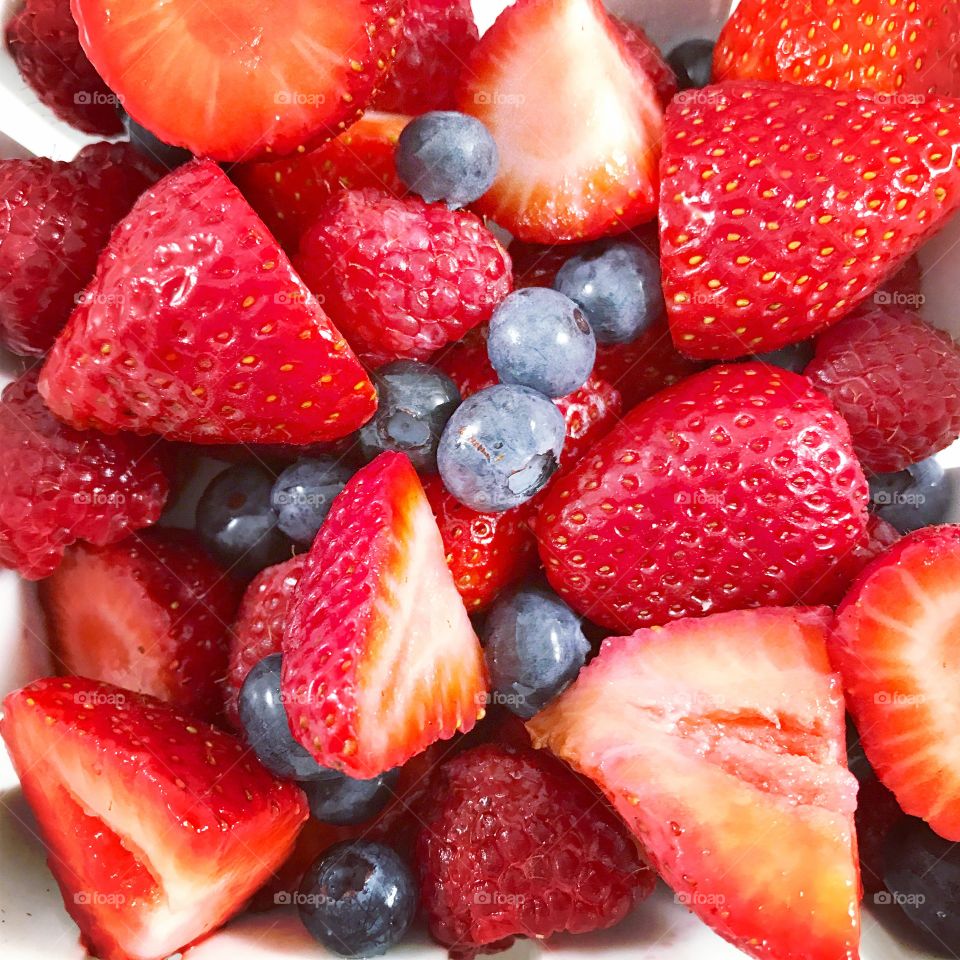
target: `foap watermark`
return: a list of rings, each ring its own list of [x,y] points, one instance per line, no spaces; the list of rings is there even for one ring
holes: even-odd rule
[[[478,706],[485,708],[492,705],[497,706],[501,706],[509,708],[526,706],[527,700],[526,696],[520,693],[495,690],[481,693],[476,697],[476,702]]]
[[[726,898],[723,894],[717,893],[711,893],[696,891],[677,892],[674,897],[674,902],[689,908],[697,907],[722,906],[726,903]]]
[[[111,893],[105,893],[101,891],[79,891],[73,894],[74,903],[77,905],[98,906],[121,906],[125,904],[127,899],[125,895],[117,892]]]
[[[274,102],[277,105],[314,106],[321,105],[326,102],[326,97],[324,93],[315,91],[311,92],[304,91],[280,90],[275,93]]]
[[[520,906],[524,905],[526,901],[526,897],[521,894],[509,894],[497,891],[492,892],[481,890],[474,893],[474,903],[480,905],[507,906]]]
[[[878,105],[885,106],[917,106],[925,104],[927,100],[927,96],[921,93],[897,92],[878,92],[874,94],[874,100]]]
[[[874,704],[884,706],[915,706],[925,704],[927,697],[921,694],[908,694],[897,691],[877,691],[874,695]]]
[[[86,91],[81,90],[76,92],[73,97],[74,103],[80,106],[111,106],[115,107],[123,105],[123,98],[117,94],[107,91],[100,90]]]
[[[90,290],[86,290],[78,292],[74,296],[74,301],[77,306],[83,305],[92,306],[119,306],[123,304],[124,298],[122,294],[113,294]]]
[[[307,291],[292,290],[290,291],[281,291],[273,295],[273,300],[274,304],[282,306],[287,305],[292,305],[304,303],[310,295]],[[316,296],[315,299],[322,304],[323,300],[323,296]]]
[[[127,698],[124,693],[117,691],[102,690],[94,689],[95,690],[78,691],[72,696],[76,706],[120,706],[126,703]]]
[[[925,304],[926,298],[923,293],[909,293],[904,291],[876,290],[872,297],[874,305],[885,306],[909,307],[916,308],[921,307]]]
[[[909,906],[917,906],[921,905],[925,902],[926,898],[923,894],[906,894],[884,890],[878,892],[873,895],[873,901],[875,905],[882,906],[886,905]]]
[[[277,891],[273,898],[275,906],[301,906],[316,907],[330,905],[336,902],[335,898],[319,893],[307,893],[300,891]]]
[[[678,506],[703,506],[720,507],[724,506],[726,502],[726,497],[722,493],[705,490],[698,490],[694,491],[683,491],[676,493],[675,502]]]
[[[526,103],[526,95],[519,93],[509,93],[498,90],[480,90],[474,94],[474,103],[477,105],[487,105],[520,106]]]
[[[880,489],[872,492],[872,499],[875,506],[906,506],[915,507],[922,506],[926,501],[926,495],[921,492],[913,491],[901,491]]]
[[[79,491],[73,494],[73,501],[76,505],[106,507],[122,507],[126,502],[127,498],[123,492],[117,491],[105,492],[100,490],[92,491]]]

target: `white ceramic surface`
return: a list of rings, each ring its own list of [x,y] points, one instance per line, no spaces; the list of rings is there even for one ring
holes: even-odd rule
[[[55,883],[45,867],[42,846],[5,753],[0,748],[0,960],[80,960],[86,955],[77,942],[77,930],[63,909]],[[719,939],[660,887],[653,898],[638,907],[630,919],[612,931],[578,937],[560,936],[545,944],[523,941],[501,956],[506,960],[533,960],[543,954],[559,960],[581,960],[588,955],[603,960],[736,960],[744,955]],[[0,156],[42,155],[68,160],[88,139],[55,119],[23,84],[5,49],[0,49]],[[326,952],[307,936],[289,908],[241,917],[190,951],[190,960],[294,960],[323,957]],[[0,571],[0,696],[51,670],[33,589],[21,584],[13,574]],[[607,0],[611,10],[645,27],[655,40],[666,47],[693,36],[715,36],[731,6],[730,0]],[[923,251],[925,312],[933,323],[960,334],[955,287],[960,265],[960,218]],[[896,906],[881,906],[864,913],[863,960],[922,960],[929,955],[914,942]],[[446,953],[430,943],[421,930],[389,955],[397,960],[443,960]],[[473,0],[479,26],[484,30],[506,4],[505,0]],[[17,0],[0,0],[0,22],[5,22]],[[960,464],[960,445],[943,455],[948,466]]]

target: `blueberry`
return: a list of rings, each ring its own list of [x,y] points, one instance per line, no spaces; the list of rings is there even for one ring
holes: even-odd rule
[[[551,397],[563,397],[580,387],[590,375],[596,357],[596,341],[591,328],[576,303],[555,290],[533,287],[513,292],[503,300],[494,313],[490,323],[487,344],[488,356],[501,382],[527,386]]]
[[[682,90],[705,87],[711,83],[712,75],[712,65],[715,43],[705,39],[693,39],[682,42],[669,53],[666,59],[676,75],[679,89]]]
[[[320,780],[338,776],[335,772],[321,766],[312,757],[292,736],[281,694],[281,654],[273,654],[262,659],[250,670],[240,690],[238,705],[239,715],[246,739],[263,765],[276,775],[288,779],[307,781]]]
[[[364,780],[351,778],[339,773],[329,778],[304,785],[311,812],[316,820],[333,825],[352,825],[362,823],[379,813],[393,795],[399,773],[395,769],[375,778]]]
[[[460,401],[460,393],[455,383],[437,368],[412,360],[397,360],[372,373],[372,378],[378,393],[378,408],[374,416],[357,434],[361,450],[366,459],[372,459],[384,451],[404,452],[418,471],[435,472],[437,447],[443,428]]]
[[[274,479],[268,470],[258,465],[234,465],[215,477],[201,496],[196,509],[196,529],[205,547],[220,564],[240,577],[251,578],[266,567],[280,562],[291,557],[291,544],[277,525],[278,517],[271,504],[271,495]]]
[[[802,373],[814,356],[814,344],[808,340],[765,353],[754,355],[754,360],[784,369],[796,373]]]
[[[396,169],[400,178],[411,190],[428,202],[445,202],[452,210],[471,203],[487,192],[495,179],[499,163],[497,147],[490,133],[481,121],[468,115],[452,111],[435,111],[418,116],[405,127],[398,140],[395,156]]]
[[[565,436],[565,420],[553,402],[543,395],[523,386],[499,384],[480,391],[463,402],[450,419],[442,435],[438,452],[439,473],[447,490],[468,507],[481,512],[499,512],[515,507],[527,501],[543,488],[558,467]]]
[[[280,530],[288,536],[300,547],[310,547],[326,516],[333,500],[342,490],[352,475],[352,470],[329,456],[312,459],[303,459],[286,468],[278,477],[272,487],[271,502],[278,518],[277,523]]]
[[[603,344],[631,342],[666,317],[661,285],[659,260],[642,246],[622,241],[600,241],[590,245],[581,253],[567,260],[558,272],[553,287],[581,306],[594,331],[597,342]]]
[[[139,152],[166,170],[171,171],[192,159],[192,154],[187,150],[167,144],[158,138],[150,131],[135,120],[123,110],[122,118],[129,141]]]
[[[532,717],[572,682],[585,662],[590,646],[582,631],[580,618],[546,586],[536,585],[518,589],[499,598],[488,614],[483,630],[483,641],[494,700],[524,719]]]
[[[381,955],[402,939],[411,923],[417,907],[417,887],[411,872],[394,850],[382,844],[363,840],[348,840],[332,846],[305,874],[296,898],[301,921],[313,937],[329,950],[343,957],[368,957]]]
[[[946,471],[934,456],[912,465],[904,470],[891,473],[873,475],[869,480],[872,510],[903,534],[926,526],[945,522],[951,507],[954,495],[954,471]]]

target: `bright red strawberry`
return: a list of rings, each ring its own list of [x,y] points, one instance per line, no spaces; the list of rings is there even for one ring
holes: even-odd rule
[[[131,116],[167,144],[184,147],[197,156],[241,162],[269,153],[283,155],[319,144],[363,114],[391,62],[406,0],[344,0],[334,3],[277,6],[267,11],[257,0],[199,7],[190,0],[136,0],[119,9],[106,0],[71,0],[84,51]]]
[[[47,860],[60,888],[66,910],[79,926],[85,947],[102,960],[160,960],[205,936],[242,908],[246,900],[286,857],[308,812],[304,796],[295,785],[274,779],[233,737],[205,723],[187,719],[159,700],[82,678],[43,678],[6,697],[0,728],[49,851]]]
[[[115,544],[98,547],[79,543],[69,550],[57,571],[40,585],[57,671],[103,681],[164,700],[182,713],[212,722],[221,720],[223,697],[221,682],[227,668],[228,636],[241,591],[205,553],[194,534],[174,529],[155,529]]]
[[[859,888],[853,818],[857,783],[846,767],[843,700],[839,677],[829,669],[825,639],[831,616],[827,609],[768,609],[726,613],[609,639],[568,690],[526,725],[536,746],[546,746],[597,783],[632,828],[652,862],[682,902],[739,949],[764,960],[853,960],[857,957]]]
[[[799,5],[789,0],[740,0],[721,33],[714,54],[714,77],[719,80],[754,79],[829,87],[839,90],[874,90],[906,103],[918,103],[917,95],[930,94],[960,96],[960,57],[956,46],[960,25],[960,4],[955,0],[912,0],[909,4],[886,0],[807,0]]]
[[[949,840],[960,840],[960,768],[954,760],[960,756],[960,736],[953,721],[955,684],[959,673],[952,653],[960,604],[960,526],[927,527],[904,538],[866,568],[839,609],[830,649],[831,660],[842,675],[849,709],[860,732],[864,751],[879,779],[894,793],[904,812],[925,819],[936,832]]]
[[[624,918],[635,903],[651,893],[656,876],[646,867],[622,822],[591,788],[553,758],[529,749],[512,749],[492,744],[467,751],[443,765],[431,785],[432,800],[416,843],[422,903],[434,939],[463,956],[516,935],[541,939],[558,932],[581,933],[612,926]]]
[[[227,719],[234,728],[239,729],[237,706],[240,689],[249,671],[264,657],[280,652],[283,633],[293,596],[303,570],[305,557],[301,554],[279,564],[266,568],[251,581],[245,592],[230,634],[229,662],[225,682],[225,711]]]
[[[120,134],[124,129],[117,110],[118,99],[101,79],[81,48],[77,26],[71,14],[70,0],[26,0],[25,4],[6,26],[6,45],[21,75],[40,100],[61,119],[88,134],[110,136]]]
[[[0,342],[19,354],[45,354],[66,323],[85,285],[93,276],[99,254],[107,244],[113,227],[130,209],[139,195],[158,179],[160,171],[127,143],[96,143],[83,148],[70,164],[39,158],[29,160],[15,159],[0,161],[0,202],[5,214],[0,219]]]
[[[245,163],[232,168],[230,175],[252,207],[288,252],[295,252],[304,229],[312,223],[332,195],[347,189],[374,187],[400,197],[408,192],[396,173],[394,158],[395,147],[400,134],[411,118],[405,115],[370,111],[337,137],[307,154],[297,153],[272,163]]]
[[[283,640],[283,686],[292,731],[321,764],[355,777],[370,778],[401,764],[436,742],[472,728],[485,700],[485,673],[481,649],[445,560],[443,542],[422,487],[409,461],[401,454],[384,453],[355,475],[334,502],[324,524],[324,532],[311,549],[288,617]]]
[[[409,0],[398,43],[395,61],[375,100],[376,109],[414,114],[437,110],[455,110],[454,88],[456,80],[477,43],[479,35],[474,19],[470,0]]]
[[[133,531],[157,522],[167,497],[168,483],[150,442],[126,435],[111,437],[67,427],[49,413],[37,391],[35,370],[7,386],[0,399],[0,560],[0,565],[11,567],[28,579],[39,579],[52,573],[61,561],[65,548],[80,538],[99,545],[119,541]]]
[[[826,89],[747,81],[720,85],[678,96],[668,110],[662,170],[660,219],[663,283],[672,335],[679,349],[690,356],[717,359],[767,351],[806,339],[847,314],[899,268],[902,262],[944,224],[960,203],[960,101],[932,98],[918,104],[881,99],[869,94],[840,94]]]
[[[305,281],[363,359],[377,365],[396,358],[428,359],[435,351],[489,319],[496,306],[511,290],[511,265],[509,255],[476,216],[412,197],[398,199],[370,189],[345,192],[333,198],[302,236],[297,266]]]
[[[473,206],[524,241],[547,244],[587,239],[622,231],[656,217],[658,162],[663,131],[663,111],[654,79],[646,73],[646,58],[637,56],[635,44],[625,42],[619,25],[605,11],[600,0],[521,0],[506,9],[479,43],[462,74],[458,99],[459,109],[483,120],[496,140],[501,161],[495,185]]]
[[[805,378],[764,364],[714,366],[639,404],[582,462],[553,479],[538,516],[539,547],[549,580],[564,599],[582,614],[610,630],[631,630],[684,617],[755,606],[778,606],[833,596],[846,572],[839,559],[863,541],[867,518],[867,483],[853,453],[847,425]]]
[[[354,355],[292,268],[290,262],[234,186],[211,160],[197,160],[182,166],[144,194],[116,230],[76,311],[55,345],[42,372],[40,389],[52,410],[69,423],[115,432],[158,433],[170,439],[207,443],[307,443],[345,436],[368,420],[376,407],[375,390]]]
[[[612,17],[623,42],[655,86],[660,103],[665,108],[677,92],[678,84],[676,75],[658,48],[639,25],[630,24],[616,17]]]
[[[947,447],[960,436],[960,351],[948,335],[928,325],[914,312],[898,307],[878,307],[857,312],[829,329],[817,339],[815,356],[804,372],[847,420],[857,454],[867,472],[881,473],[899,471]]]

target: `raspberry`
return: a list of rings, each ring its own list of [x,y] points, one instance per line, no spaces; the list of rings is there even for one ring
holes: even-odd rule
[[[376,364],[399,358],[424,360],[448,342],[460,339],[468,330],[488,320],[497,305],[511,290],[511,264],[509,256],[475,215],[425,203],[418,198],[397,199],[373,189],[346,192],[334,198],[303,235],[297,265],[305,282],[315,291],[333,321],[363,359]]]
[[[0,448],[5,453],[0,461],[0,564],[14,568],[29,579],[39,579],[54,572],[67,546],[80,538],[99,545],[116,542],[133,531],[157,522],[166,499],[168,486],[150,441],[125,435],[110,437],[66,427],[49,413],[37,391],[35,370],[6,387],[0,400]]]
[[[898,471],[944,448],[960,436],[960,352],[948,336],[924,323],[915,313],[894,306],[861,311],[835,325],[818,338],[815,356],[804,373],[825,393],[849,424],[854,446],[866,470],[878,473]]]
[[[577,933],[608,927],[623,919],[636,901],[651,893],[656,877],[642,862],[627,829],[594,790],[549,755],[489,744],[465,752],[444,765],[432,787],[433,805],[423,810],[424,824],[416,840],[422,902],[433,937],[455,955],[470,956],[481,948],[515,935],[542,938],[561,931]]]

